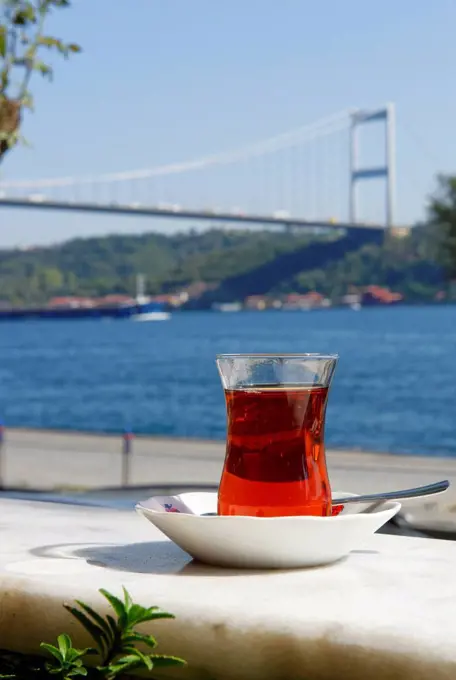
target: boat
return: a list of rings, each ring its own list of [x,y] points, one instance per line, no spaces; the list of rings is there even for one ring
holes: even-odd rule
[[[146,312],[142,311],[139,313],[135,314],[131,317],[133,321],[138,321],[142,322],[166,320],[170,318],[170,313],[166,311],[156,311]]]
[[[6,307],[0,308],[0,321],[29,320],[71,320],[94,319],[128,319],[136,321],[160,321],[169,319],[171,315],[166,309],[166,305],[149,297],[144,294],[144,278],[140,275],[137,279],[137,293],[136,297],[121,295],[108,295],[102,298],[79,298],[73,297],[55,298],[49,302],[47,306],[39,307]]]

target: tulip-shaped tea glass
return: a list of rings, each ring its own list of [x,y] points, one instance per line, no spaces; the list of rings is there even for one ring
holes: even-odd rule
[[[222,515],[245,515],[263,517],[294,515],[327,516],[331,514],[331,490],[325,461],[324,430],[328,392],[337,362],[337,355],[302,354],[232,354],[217,355],[217,364],[225,393],[227,413],[227,439],[226,456],[218,494],[218,513]]]

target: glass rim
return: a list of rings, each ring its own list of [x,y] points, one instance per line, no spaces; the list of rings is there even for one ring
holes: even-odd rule
[[[335,360],[339,359],[339,354],[303,353],[216,353],[216,359],[227,358],[253,358],[251,359],[260,358],[297,358],[310,359],[331,360]]]

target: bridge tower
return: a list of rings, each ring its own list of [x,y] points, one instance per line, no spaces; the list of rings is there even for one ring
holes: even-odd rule
[[[358,110],[352,113],[350,131],[350,172],[349,195],[349,218],[351,223],[356,223],[358,215],[357,186],[359,181],[376,178],[385,178],[386,186],[385,199],[386,227],[391,229],[394,225],[395,197],[395,113],[394,104],[389,104],[382,109],[367,111]],[[385,155],[384,164],[377,167],[363,168],[358,168],[358,131],[360,126],[372,122],[380,122],[384,124],[385,142]]]

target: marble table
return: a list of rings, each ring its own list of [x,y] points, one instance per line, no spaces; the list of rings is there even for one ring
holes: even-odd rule
[[[60,632],[68,632],[80,646],[88,642],[80,626],[61,605],[78,598],[107,613],[108,605],[97,591],[101,586],[119,595],[123,584],[142,605],[158,605],[176,615],[176,620],[150,624],[159,642],[158,652],[176,654],[188,660],[188,668],[173,670],[174,677],[211,679],[336,680],[380,679],[453,680],[456,676],[456,542],[377,535],[341,562],[324,568],[276,572],[222,570],[193,563],[189,557],[143,519],[132,512],[8,500],[0,500],[0,647],[27,652],[36,651],[41,640],[53,641]]]

